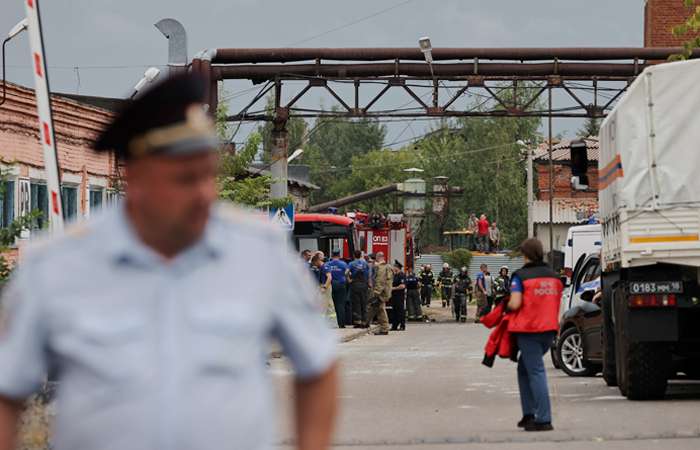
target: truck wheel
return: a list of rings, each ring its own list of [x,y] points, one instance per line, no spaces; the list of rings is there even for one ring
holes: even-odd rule
[[[671,356],[666,345],[657,343],[626,343],[627,347],[626,369],[627,379],[627,397],[631,400],[644,400],[663,399],[668,383],[668,377],[671,364]]]
[[[624,362],[628,360],[627,351],[626,338],[622,331],[622,316],[617,313],[617,319],[614,324],[614,344],[615,372],[619,390],[623,396],[628,397],[628,387],[627,364]],[[617,307],[615,304],[613,307]]]
[[[604,380],[608,386],[617,386],[618,384],[616,367],[614,331],[611,314],[611,302],[606,302],[603,307],[603,323],[601,329],[601,334],[603,354],[603,362],[602,375]]]
[[[556,354],[562,370],[568,375],[574,377],[582,377],[595,375],[596,369],[584,360],[584,355],[583,340],[580,332],[574,326],[565,330],[561,335],[557,341],[557,350]]]

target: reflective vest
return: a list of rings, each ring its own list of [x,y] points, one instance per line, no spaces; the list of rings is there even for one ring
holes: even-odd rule
[[[523,298],[521,308],[514,312],[508,327],[509,331],[515,333],[538,333],[559,330],[559,310],[563,286],[557,275],[546,264],[539,264],[528,264],[514,274],[521,280],[523,287]]]

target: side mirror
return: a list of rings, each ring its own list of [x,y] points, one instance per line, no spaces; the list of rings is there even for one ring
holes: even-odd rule
[[[595,294],[595,291],[593,290],[586,290],[581,294],[580,298],[584,301],[588,302],[592,301],[593,298]]]
[[[560,277],[560,279],[562,286],[566,287],[568,284],[568,277],[564,276]]]

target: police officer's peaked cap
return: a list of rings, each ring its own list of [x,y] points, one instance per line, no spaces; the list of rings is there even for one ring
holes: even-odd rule
[[[340,250],[336,249],[332,251],[332,256],[340,256]]]
[[[190,74],[183,74],[170,77],[151,88],[140,97],[128,103],[98,139],[94,148],[99,151],[114,150],[118,156],[124,159],[132,159],[155,154],[184,155],[216,149],[218,144],[213,122],[205,110],[205,83],[200,77]]]
[[[394,261],[394,266],[400,269],[404,268],[403,267],[403,265],[397,260]]]

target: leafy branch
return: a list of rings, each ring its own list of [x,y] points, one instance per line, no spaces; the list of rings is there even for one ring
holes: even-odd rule
[[[700,30],[700,5],[697,5],[697,0],[682,0],[683,4],[688,8],[694,8],[690,15],[683,23],[673,27],[672,32],[675,37],[682,37],[692,33],[693,34],[697,34]],[[694,49],[700,47],[700,36],[689,39],[683,43],[683,49],[682,53],[669,56],[669,61],[676,61],[687,60],[692,56]]]

